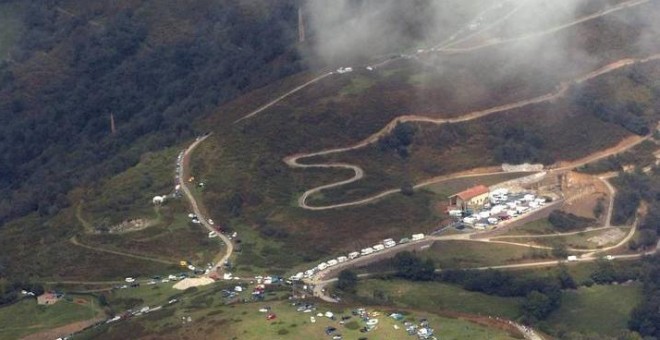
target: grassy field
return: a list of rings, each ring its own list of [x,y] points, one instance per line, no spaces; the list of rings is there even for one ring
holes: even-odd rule
[[[470,268],[486,266],[501,265],[515,263],[535,258],[548,257],[547,252],[542,252],[524,247],[500,244],[494,244],[465,241],[439,241],[432,244],[431,248],[419,253],[420,257],[433,259],[438,268]]]
[[[521,300],[517,298],[506,298],[486,295],[482,293],[466,291],[459,287],[447,284],[435,282],[418,283],[400,280],[378,280],[374,279],[361,281],[358,287],[358,296],[367,299],[384,303],[391,303],[397,306],[403,306],[422,309],[430,312],[437,311],[455,311],[473,314],[499,316],[514,319],[521,315],[518,306]]]
[[[223,305],[217,297],[216,289],[204,289],[197,292],[186,293],[180,298],[182,302],[140,318],[83,334],[80,338],[112,339],[130,335],[131,339],[149,335],[170,339],[185,337],[192,338],[281,339],[309,339],[326,337],[324,330],[330,326],[337,327],[337,333],[349,339],[357,338],[364,335],[357,330],[366,324],[354,316],[344,326],[325,317],[315,316],[317,312],[333,311],[337,316],[350,315],[350,308],[317,304],[317,311],[310,313],[297,312],[291,304],[285,301],[269,301],[261,303],[254,303]],[[406,320],[417,321],[421,318],[426,318],[435,330],[436,334],[448,339],[482,338],[497,339],[507,339],[511,338],[506,332],[481,326],[464,320],[441,317],[428,313],[412,313],[406,312]],[[406,336],[401,323],[387,317],[387,310],[367,308],[369,312],[380,312],[378,327],[366,335],[371,339],[392,339]],[[266,314],[257,310],[267,305],[276,316],[276,320],[266,321]],[[182,322],[182,317],[190,317],[191,322]],[[315,317],[315,322],[311,322],[310,316]],[[400,329],[393,328],[396,323]]]
[[[173,288],[172,289],[173,283],[163,283],[165,284],[149,285],[145,285],[135,288],[131,288],[114,290],[107,294],[106,297],[110,308],[116,312],[120,312],[129,309],[138,307],[162,305],[171,299],[172,297],[181,293],[181,291]]]
[[[100,310],[96,301],[92,301],[89,297],[73,296],[73,301],[62,300],[54,305],[49,306],[37,305],[36,299],[25,299],[17,303],[4,307],[0,307],[0,339],[17,339],[26,335],[54,328],[78,321],[90,319],[95,317],[99,314]]]
[[[340,95],[358,95],[367,90],[375,84],[375,82],[372,78],[362,75],[361,75],[350,80],[352,82],[340,90]]]
[[[165,259],[177,263],[181,260],[187,260],[197,265],[202,265],[211,261],[222,249],[217,239],[209,239],[204,228],[199,225],[192,224],[185,214],[187,210],[178,209],[179,211],[164,218],[162,222],[143,230],[124,234],[103,235],[81,235],[77,238],[84,244],[149,257]]]
[[[552,237],[534,238],[523,237],[517,238],[507,238],[501,240],[523,243],[532,243],[541,245],[552,246],[558,243],[566,244],[567,247],[581,249],[596,249],[616,244],[631,230],[626,227],[616,228],[622,232],[621,237],[613,240],[605,245],[599,246],[595,242],[589,241],[589,239],[607,232],[607,230],[587,231],[572,235]]]
[[[339,325],[337,321],[333,321],[323,317],[315,316],[316,322],[312,324],[308,314],[296,312],[291,306],[281,305],[272,311],[278,315],[278,321],[271,323],[265,321],[263,315],[248,309],[248,313],[237,325],[229,325],[229,329],[240,339],[313,339],[325,336],[324,329],[330,326],[338,328],[337,333],[348,339],[358,338],[366,335],[371,339],[392,339],[408,337],[403,328],[403,322],[398,322],[386,316],[387,312],[381,309],[367,308],[368,311],[380,313],[378,326],[374,331],[364,334],[355,329]],[[464,320],[452,319],[435,316],[431,314],[408,314],[407,319],[413,322],[425,317],[436,331],[435,335],[447,339],[484,338],[497,339],[506,339],[510,338],[506,333],[473,324]],[[350,309],[338,310],[329,308],[339,315],[350,315]],[[366,324],[362,321],[356,321],[360,328]],[[399,329],[395,329],[393,325],[398,325]]]
[[[99,280],[116,280],[132,275],[141,275],[161,274],[178,270],[178,266],[173,268],[168,265],[106,253],[73,245],[69,240],[75,234],[76,226],[70,221],[76,221],[74,209],[67,209],[54,218],[46,219],[34,214],[6,225],[0,229],[0,245],[3,250],[12,254],[11,261],[7,262],[6,269],[9,277],[27,277],[29,272],[36,278],[42,278],[47,281],[74,280],[94,281]]]
[[[453,194],[469,188],[476,185],[484,185],[489,186],[526,176],[533,174],[528,172],[521,172],[517,173],[508,173],[493,175],[464,178],[454,179],[436,183],[425,187],[426,190],[429,190],[445,198]]]
[[[538,220],[533,221],[517,227],[511,229],[500,235],[534,235],[549,234],[557,232],[547,218]]]
[[[173,147],[154,153],[143,154],[138,164],[92,188],[82,195],[81,200],[82,204],[80,214],[82,218],[94,227],[108,227],[128,220],[141,218],[146,219],[155,219],[159,217],[154,211],[152,200],[154,196],[166,195],[174,191],[174,179],[176,163],[176,156],[181,149]]]
[[[74,204],[54,217],[42,217],[34,214],[0,228],[0,246],[12,255],[12,261],[7,264],[11,274],[18,276],[33,273],[50,281],[69,280],[84,280],[91,281],[120,279],[127,276],[140,276],[159,275],[180,271],[179,267],[89,249],[74,245],[68,240],[74,236],[84,245],[136,255],[167,260],[176,263],[184,258],[198,265],[203,265],[212,260],[222,249],[216,239],[209,239],[201,226],[190,223],[187,217],[188,209],[185,199],[171,200],[157,210],[151,203],[152,196],[167,194],[173,190],[175,162],[179,148],[173,147],[157,153],[145,153],[136,166],[91,188],[74,190],[68,197]],[[118,234],[91,234],[97,229],[103,229],[130,219],[145,219],[151,227],[138,231]],[[38,242],[34,246],[36,236]]]
[[[582,287],[576,291],[566,291],[562,297],[562,306],[549,317],[547,323],[550,328],[557,330],[563,329],[587,334],[592,333],[614,337],[622,330],[626,330],[629,314],[633,307],[638,304],[641,298],[641,284],[634,283],[627,285],[598,285],[590,287]]]

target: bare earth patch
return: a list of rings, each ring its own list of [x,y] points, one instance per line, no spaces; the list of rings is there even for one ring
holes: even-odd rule
[[[596,218],[594,215],[594,209],[599,199],[603,199],[604,205],[607,201],[609,197],[605,194],[600,192],[595,192],[590,194],[587,194],[571,202],[566,204],[562,209],[564,212],[571,213],[578,216],[588,218]],[[608,209],[605,206],[604,210]]]
[[[52,329],[29,335],[22,338],[22,340],[32,340],[51,339],[55,339],[63,337],[82,330],[104,319],[102,318],[97,318],[88,320],[76,322],[66,325]]]
[[[597,244],[597,246],[602,246],[616,242],[622,238],[627,234],[618,228],[614,228],[606,231],[601,234],[597,236],[592,237],[587,240]]]
[[[187,278],[180,281],[173,286],[174,289],[183,290],[193,287],[209,285],[215,282],[213,279],[209,278]]]

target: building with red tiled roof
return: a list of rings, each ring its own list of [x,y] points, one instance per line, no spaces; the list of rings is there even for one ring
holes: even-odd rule
[[[489,188],[484,185],[479,185],[453,195],[449,197],[449,205],[465,210],[469,208],[473,208],[481,206],[488,202],[489,192]]]

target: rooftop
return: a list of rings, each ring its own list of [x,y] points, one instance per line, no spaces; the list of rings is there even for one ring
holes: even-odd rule
[[[487,186],[483,185],[479,185],[474,187],[473,187],[466,190],[458,193],[452,196],[456,196],[460,198],[462,200],[469,200],[475,197],[485,194],[489,193],[489,189]]]

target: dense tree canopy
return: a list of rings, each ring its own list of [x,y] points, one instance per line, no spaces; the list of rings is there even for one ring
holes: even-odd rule
[[[559,210],[554,210],[556,211],[551,212],[548,218],[549,221],[555,229],[564,232],[574,230],[583,229],[587,227],[594,222],[592,219],[580,217],[573,214],[564,212]]]
[[[633,309],[629,323],[629,328],[640,333],[641,335],[660,339],[660,255],[656,255],[646,260],[646,269],[643,276],[644,286],[643,288],[644,296],[641,303]]]
[[[411,252],[405,251],[396,254],[394,258],[394,265],[396,269],[397,275],[403,278],[415,281],[425,281],[432,280],[434,276],[435,267],[432,260],[428,259],[424,261]]]
[[[161,43],[160,32],[150,25],[143,11],[99,7],[100,13],[82,13],[76,17],[58,11],[60,1],[32,1],[23,17],[25,29],[18,45],[12,53],[13,63],[0,63],[0,220],[0,224],[12,218],[35,211],[50,216],[67,204],[66,193],[73,187],[119,172],[136,163],[145,151],[157,150],[196,135],[192,124],[219,105],[245,92],[301,70],[300,62],[295,44],[297,11],[293,1],[280,1],[266,5],[267,11],[251,11],[240,1],[220,1],[206,3],[203,13],[186,36]],[[110,134],[110,114],[114,115],[118,132],[114,135]],[[93,15],[103,16],[103,23],[89,24]],[[183,4],[171,5],[170,12],[177,12]]]
[[[354,271],[348,270],[342,270],[338,276],[337,287],[338,289],[348,293],[354,293],[358,282],[358,278]]]

